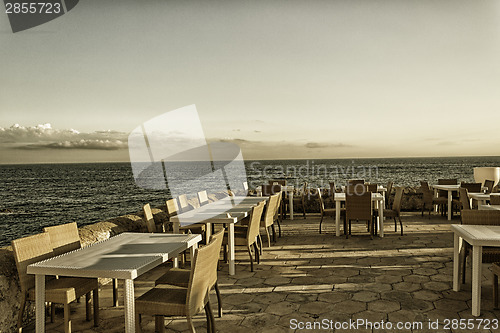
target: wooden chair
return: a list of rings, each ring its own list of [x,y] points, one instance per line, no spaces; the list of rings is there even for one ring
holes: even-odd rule
[[[492,210],[463,210],[461,218],[462,218],[462,224],[477,225],[500,225],[500,211]],[[488,247],[484,246],[482,253],[482,262],[487,263],[500,262],[500,248],[496,247]],[[472,248],[471,245],[464,241],[463,244],[463,260],[462,283],[465,283],[466,260]]]
[[[392,193],[393,183],[392,181],[388,181],[387,186],[387,188],[385,194],[385,202],[386,208],[387,208],[391,207],[390,202]]]
[[[273,241],[276,242],[276,233],[274,225],[274,222],[277,215],[276,213],[278,208],[279,203],[278,201],[280,198],[280,193],[277,193],[270,196],[269,200],[267,202],[265,212],[262,216],[262,219],[259,226],[265,228],[267,236],[268,242],[268,247],[271,247],[269,229],[270,226],[272,229],[273,237]]]
[[[192,210],[193,208],[189,203],[186,194],[183,194],[178,197],[178,201],[180,210],[182,213]]]
[[[324,202],[322,198],[321,189],[317,187],[316,191],[319,203],[321,216],[319,226],[319,232],[321,235],[322,231],[322,223],[325,216],[331,216],[335,218],[336,214],[336,208],[329,208],[325,208]],[[341,209],[340,213],[343,218],[344,216],[344,232],[346,227],[345,214],[345,208],[341,208]],[[330,190],[330,194],[335,207],[335,193]]]
[[[54,254],[49,233],[48,231],[43,233],[34,235],[18,239],[12,241],[13,252],[19,276],[22,296],[20,310],[18,317],[18,331],[22,332],[22,321],[27,301],[35,301],[35,279],[33,274],[27,274],[27,265],[51,258]],[[64,329],[66,333],[71,332],[70,307],[70,303],[74,301],[85,294],[87,300],[86,304],[87,318],[89,320],[90,316],[89,297],[92,290],[94,298],[94,325],[98,326],[99,317],[98,292],[98,284],[97,279],[66,277],[47,277],[45,285],[45,301],[64,305]],[[58,246],[60,251],[64,246]]]
[[[251,248],[253,246],[255,251],[255,255],[257,263],[260,263],[259,250],[257,244],[257,239],[259,235],[260,221],[265,205],[264,201],[255,206],[253,207],[250,216],[248,227],[242,228],[235,228],[234,242],[235,246],[246,246],[250,258],[251,270],[253,273],[253,260]],[[224,238],[223,244],[227,247],[228,241],[228,237],[227,232]],[[225,249],[225,253],[227,252]]]
[[[500,205],[500,195],[498,194],[490,194],[490,204],[493,205]]]
[[[204,190],[197,193],[197,194],[200,206],[201,206],[205,205],[209,203],[208,195],[206,190]]]
[[[384,217],[391,218],[391,216],[394,220],[395,224],[395,232],[397,232],[397,226],[396,217],[398,218],[400,225],[401,231],[401,235],[403,235],[403,227],[400,214],[402,197],[403,195],[403,188],[401,187],[396,187],[396,191],[394,201],[392,207],[392,209],[384,209]]]
[[[158,228],[155,223],[151,208],[149,203],[145,205],[144,204],[143,209],[144,220],[146,223],[147,229],[149,233],[154,233],[159,231]]]
[[[204,309],[207,317],[207,332],[216,332],[214,319],[209,302],[209,292],[213,286],[213,281],[217,279],[217,267],[222,241],[222,237],[216,236],[205,246],[195,249],[187,288],[170,288],[163,285],[155,287],[136,299],[135,304],[137,317],[142,314],[152,315],[155,316],[155,327],[157,332],[165,332],[164,316],[186,316],[188,327],[190,332],[196,332],[192,321],[192,317]],[[136,331],[141,332],[140,321],[136,319]]]
[[[492,191],[494,186],[494,181],[492,180],[485,180],[484,184],[485,185],[483,186],[487,188],[485,193],[489,194],[493,192]]]
[[[447,196],[446,198],[442,197],[434,197],[434,193],[433,192],[426,181],[422,181],[420,182],[421,186],[421,190],[423,195],[422,214],[422,217],[424,213],[424,209],[429,211],[429,218],[430,220],[431,213],[434,209],[434,206],[439,206],[448,204],[447,203]]]
[[[370,231],[370,237],[373,239],[374,226],[372,212],[372,192],[366,190],[361,193],[357,193],[353,186],[349,186],[346,190],[346,223],[348,223],[348,231],[345,238],[348,238],[351,233],[351,221],[354,220],[358,221],[361,220],[367,221],[367,226]],[[359,182],[356,186],[360,185]],[[372,225],[370,228],[370,222]]]
[[[155,281],[155,286],[164,284],[165,285],[171,285],[186,288],[189,286],[189,279],[191,274],[191,270],[189,269],[172,268],[165,274]],[[220,292],[217,281],[217,274],[211,276],[210,289],[214,288],[216,292],[218,303],[218,313],[219,317],[222,317],[222,304]],[[223,240],[225,228],[223,228],[211,236],[210,242],[213,242],[214,240],[219,243],[219,250]]]

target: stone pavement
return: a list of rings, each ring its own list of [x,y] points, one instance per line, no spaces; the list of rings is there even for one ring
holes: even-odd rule
[[[330,218],[325,219],[323,235],[318,233],[319,215],[311,215],[305,220],[299,217],[293,221],[285,220],[282,225],[283,235],[271,248],[267,248],[267,241],[264,236],[264,254],[260,263],[251,273],[246,249],[237,250],[236,276],[228,276],[228,266],[222,262],[219,274],[219,284],[223,298],[223,317],[217,318],[217,300],[213,291],[211,298],[218,332],[307,332],[298,325],[328,324],[332,329],[314,329],[315,332],[497,332],[492,321],[489,329],[478,329],[479,320],[474,320],[474,328],[464,329],[448,329],[443,326],[445,319],[472,319],[471,310],[471,274],[469,265],[467,272],[467,281],[460,292],[452,291],[452,269],[453,237],[447,220],[439,216],[433,216],[430,220],[415,213],[403,213],[404,236],[394,232],[394,222],[386,221],[384,238],[376,237],[371,241],[363,223],[353,225],[352,236],[348,239],[334,236],[334,221]],[[84,302],[72,306],[73,332],[124,332],[123,307],[111,308],[111,288],[109,284],[102,287],[100,294],[100,326],[95,328],[85,320]],[[482,312],[479,319],[497,320],[500,316],[500,310],[493,309],[492,274],[488,264],[483,264]],[[165,324],[169,332],[187,332],[185,318],[165,318]],[[63,332],[63,310],[58,308],[55,323],[47,323],[47,332]],[[135,282],[136,297],[151,288],[154,283],[141,280]],[[144,332],[154,332],[154,318],[143,316],[142,328]],[[206,331],[205,315],[196,316],[196,325],[200,332]],[[359,320],[366,323],[355,328],[351,326],[343,329],[337,325]],[[399,329],[395,326],[399,322],[408,325],[416,325],[411,329]],[[428,326],[439,319],[439,329]],[[457,218],[450,223],[459,223]]]

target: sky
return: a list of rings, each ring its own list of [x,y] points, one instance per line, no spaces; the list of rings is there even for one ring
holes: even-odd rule
[[[84,0],[65,15],[37,27],[13,34],[6,14],[0,14],[0,163],[34,163],[128,161],[127,137],[134,129],[154,117],[188,105],[196,104],[205,136],[211,142],[221,141],[238,143],[245,159],[335,158],[445,156],[500,155],[500,96],[500,1],[367,0],[363,1],[228,1]]]

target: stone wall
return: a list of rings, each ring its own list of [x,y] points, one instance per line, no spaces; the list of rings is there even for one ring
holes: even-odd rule
[[[9,246],[0,248],[0,332],[15,332],[21,297],[21,293],[17,271],[12,252],[12,248]],[[83,247],[124,232],[144,232],[148,229],[142,218],[142,211],[114,218],[108,220],[79,228],[79,233]],[[405,188],[402,204],[403,210],[416,210],[421,208],[422,196],[415,188]],[[152,209],[155,221],[158,226],[164,226],[167,232],[172,230],[165,212],[165,206]],[[316,195],[306,196],[306,212],[319,213],[319,205]],[[34,320],[33,303],[29,303],[26,312],[30,320]],[[222,193],[208,195],[211,202],[220,199],[226,195]],[[325,205],[332,207],[334,205],[331,201],[325,194]],[[198,201],[192,198],[189,202],[192,207],[198,207]],[[102,280],[101,283],[107,283],[107,280]]]

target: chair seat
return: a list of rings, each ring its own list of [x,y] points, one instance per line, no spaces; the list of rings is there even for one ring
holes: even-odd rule
[[[186,311],[187,288],[173,288],[155,287],[136,299],[135,304],[137,314],[138,313],[150,315],[179,316],[185,316],[187,312]]]
[[[59,279],[52,279],[46,280],[46,285],[45,287],[46,293],[45,297],[47,302],[50,302],[62,304],[67,304],[86,294],[90,291],[98,288],[98,280],[93,278],[60,277]],[[35,288],[28,290],[28,298],[34,300],[35,298]]]
[[[246,237],[247,233],[245,229],[245,231],[239,231],[235,230],[234,241],[234,245],[237,246],[246,246],[247,244]],[[224,235],[223,244],[228,244],[228,235],[226,234]]]
[[[385,217],[391,218],[398,217],[400,213],[394,210],[390,209],[384,209],[384,217]]]
[[[172,268],[165,274],[155,281],[155,285],[165,284],[187,288],[188,286],[190,275],[190,269],[186,269]]]

